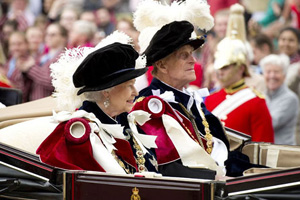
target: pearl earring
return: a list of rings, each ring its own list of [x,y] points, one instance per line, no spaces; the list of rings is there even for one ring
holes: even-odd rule
[[[104,102],[105,103],[103,103],[105,108],[108,108],[110,104],[109,99],[108,97]]]

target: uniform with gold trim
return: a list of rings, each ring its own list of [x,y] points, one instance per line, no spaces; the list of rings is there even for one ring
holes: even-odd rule
[[[205,98],[205,103],[207,107],[214,115],[218,116],[225,126],[247,134],[251,136],[253,141],[262,142],[274,142],[274,133],[272,125],[272,120],[264,98],[255,90],[247,86],[244,79],[250,76],[248,69],[249,50],[247,46],[245,31],[244,17],[243,16],[244,8],[238,4],[234,4],[230,9],[230,15],[227,30],[226,37],[218,43],[215,54],[214,68],[215,68],[217,78],[222,89]]]
[[[261,94],[254,89],[250,88],[245,84],[244,79],[238,82],[227,88],[223,88],[207,97],[206,98],[205,102],[207,109],[213,112],[223,102],[233,97],[234,94],[241,92],[247,89],[248,91],[242,95],[250,95],[249,100],[245,102],[240,105],[234,105],[239,103],[236,101],[227,104],[223,110],[230,109],[234,109],[226,114],[218,113],[220,119],[226,127],[248,134],[252,137],[252,141],[261,142],[274,142],[274,137],[271,117],[264,98]],[[231,108],[229,107],[236,107],[237,108]]]

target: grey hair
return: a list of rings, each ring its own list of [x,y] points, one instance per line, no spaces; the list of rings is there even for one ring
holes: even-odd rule
[[[94,102],[98,102],[105,101],[105,98],[102,92],[105,91],[109,92],[110,91],[115,87],[112,87],[104,90],[98,91],[94,91],[84,92],[83,94],[86,100]]]
[[[277,55],[275,54],[270,54],[262,59],[259,64],[260,64],[261,68],[262,66],[263,73],[264,71],[265,66],[269,64],[274,65],[281,67],[285,75],[287,73],[287,69],[290,63],[290,60],[288,56],[284,54]]]
[[[95,32],[96,34],[97,29],[96,25],[93,23],[88,21],[82,20],[79,20],[75,21],[73,26],[75,29],[75,31],[77,31],[81,34],[83,34],[87,36],[89,40],[93,39]]]

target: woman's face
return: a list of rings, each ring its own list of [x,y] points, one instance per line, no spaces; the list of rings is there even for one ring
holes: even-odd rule
[[[72,10],[68,10],[68,9],[63,11],[60,17],[60,19],[59,23],[69,31],[70,31],[74,23],[77,19],[78,18],[76,12]]]
[[[299,42],[296,35],[291,31],[287,30],[283,32],[282,32],[279,37],[278,40],[278,45],[280,53],[283,53],[289,56],[291,56],[297,53],[298,49]]]
[[[41,30],[38,28],[29,28],[26,33],[26,37],[29,44],[30,51],[31,50],[35,52],[38,51],[40,46],[43,42],[43,34],[42,30]]]
[[[285,79],[285,75],[281,66],[279,66],[271,64],[266,64],[264,67],[264,73],[263,73],[265,80],[267,88],[270,91],[274,91],[278,89],[283,83]]]
[[[110,106],[109,104],[110,113],[113,113],[111,117],[117,116],[118,115],[124,112],[130,112],[133,106],[134,100],[138,93],[134,85],[135,83],[135,79],[133,79],[113,87],[113,89],[109,91],[109,98]]]
[[[55,24],[50,24],[52,25],[49,25],[46,31],[45,40],[46,45],[50,48],[56,49],[65,46],[66,38],[62,36],[61,32],[59,28],[60,27]]]
[[[22,57],[27,55],[28,51],[28,45],[26,40],[25,37],[17,33],[13,33],[10,37],[9,42],[9,50],[12,56],[16,58]]]

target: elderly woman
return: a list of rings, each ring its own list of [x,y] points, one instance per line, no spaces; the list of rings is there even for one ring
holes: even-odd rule
[[[275,144],[281,144],[296,145],[295,135],[298,114],[299,101],[295,93],[290,90],[285,83],[286,72],[289,65],[289,58],[285,55],[276,55],[272,54],[266,57],[259,63],[262,67],[265,80],[267,88],[266,95],[266,100],[272,119],[272,124],[274,129],[275,135]]]
[[[129,127],[126,116],[133,106],[133,102],[135,97],[138,93],[134,86],[135,78],[145,73],[147,68],[135,68],[136,60],[139,56],[131,45],[114,42],[114,43],[94,48],[85,58],[78,67],[73,75],[73,82],[75,87],[79,89],[77,95],[83,94],[85,100],[78,111],[69,113],[63,112],[59,113],[54,116],[60,123],[57,127],[40,146],[37,151],[42,161],[55,166],[68,169],[75,169],[90,170],[122,174],[149,171],[156,171],[155,165],[156,160],[151,151],[143,146],[144,143],[149,148],[155,147],[155,137],[151,137],[139,134],[136,129],[132,131]]]

